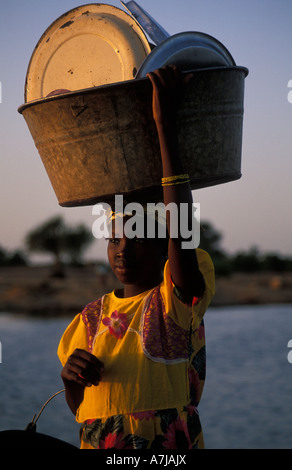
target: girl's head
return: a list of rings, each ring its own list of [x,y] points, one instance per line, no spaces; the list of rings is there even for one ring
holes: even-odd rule
[[[155,233],[154,237],[147,237],[147,224],[153,223],[153,219],[149,218],[149,214],[144,211],[143,220],[143,233],[135,227],[136,223],[131,224],[134,219],[131,216],[123,214],[119,216],[111,213],[110,228],[111,235],[108,244],[108,255],[109,263],[118,280],[124,285],[129,285],[136,286],[136,290],[141,292],[155,286],[161,282],[163,269],[167,257],[168,241],[167,236],[159,237],[158,226],[157,220],[154,221]],[[133,229],[132,233],[126,230],[130,225]]]

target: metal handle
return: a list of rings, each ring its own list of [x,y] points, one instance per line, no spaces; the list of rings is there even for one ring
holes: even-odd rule
[[[125,3],[122,0],[121,3],[133,16],[148,35],[155,43],[157,45],[167,39],[170,35],[141,7],[137,3],[136,1],[132,0]]]

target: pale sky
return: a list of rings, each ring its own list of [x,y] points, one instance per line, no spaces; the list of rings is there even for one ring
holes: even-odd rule
[[[257,246],[262,252],[273,251],[292,256],[292,228],[291,213],[292,187],[291,183],[292,171],[291,145],[292,139],[292,104],[288,100],[288,83],[292,78],[292,1],[285,0],[139,0],[140,4],[171,34],[186,31],[198,31],[210,34],[223,43],[231,53],[236,63],[249,69],[249,74],[245,82],[245,106],[242,157],[242,178],[238,181],[199,190],[193,193],[195,201],[200,203],[201,219],[210,221],[223,235],[222,247],[231,253]],[[67,223],[83,222],[90,228],[95,220],[90,207],[74,208],[63,208],[59,205],[23,117],[16,110],[24,101],[24,84],[27,67],[33,51],[40,37],[50,24],[62,14],[84,3],[70,0],[12,0],[5,2],[1,0],[0,21],[0,71],[1,93],[0,114],[0,182],[1,194],[0,213],[1,221],[0,246],[10,250],[22,248],[26,233],[40,223],[57,214],[63,215]],[[96,258],[105,258],[105,243],[95,240],[90,252]],[[119,1],[113,0],[104,2],[123,9]]]

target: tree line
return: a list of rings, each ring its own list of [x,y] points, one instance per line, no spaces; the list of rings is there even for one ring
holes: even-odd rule
[[[205,249],[210,255],[213,261],[217,275],[228,275],[234,272],[258,272],[262,271],[285,272],[292,272],[292,257],[285,257],[275,252],[261,253],[257,247],[252,247],[245,251],[244,250],[236,252],[234,255],[227,254],[221,247],[222,234],[214,228],[212,224],[208,222],[202,222],[201,227],[200,248]]]
[[[93,236],[90,230],[82,224],[77,225],[72,227],[66,224],[61,216],[55,216],[41,224],[29,232],[25,238],[25,249],[9,252],[0,246],[0,266],[24,266],[30,264],[29,255],[31,253],[50,254],[52,257],[56,272],[64,265],[74,265],[82,266],[84,263],[84,256],[88,248],[93,241]],[[255,246],[245,251],[240,251],[232,255],[225,252],[221,247],[222,235],[210,222],[204,221],[201,222],[200,247],[209,253],[213,261],[217,275],[228,275],[234,272],[247,272],[270,271],[279,272],[292,271],[292,257],[284,257],[276,253],[261,253]]]
[[[49,255],[52,257],[53,263],[56,267],[60,267],[66,264],[71,265],[82,265],[84,261],[83,259],[85,251],[93,241],[92,234],[82,223],[73,227],[66,224],[61,216],[55,216],[36,227],[27,234],[24,241],[25,249],[16,251],[11,253],[0,247],[0,265],[4,266],[29,265],[29,254],[36,253]]]

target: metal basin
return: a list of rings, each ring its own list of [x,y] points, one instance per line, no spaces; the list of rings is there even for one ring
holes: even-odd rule
[[[162,196],[160,183],[162,174],[159,145],[156,128],[152,116],[152,85],[146,77],[45,98],[24,104],[19,108],[19,112],[24,116],[59,202],[60,206],[78,206],[111,201],[115,194],[122,194],[133,200],[160,200]],[[244,81],[248,72],[246,68],[233,66],[195,70],[193,77],[188,84],[178,112],[178,127],[179,149],[185,170],[190,176],[192,190],[236,180],[241,177],[241,157],[244,91]]]

